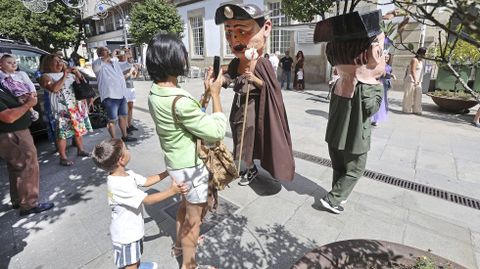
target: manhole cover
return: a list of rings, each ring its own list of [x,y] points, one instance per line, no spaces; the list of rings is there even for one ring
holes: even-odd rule
[[[216,212],[213,213],[211,212],[208,213],[201,226],[200,234],[204,234],[214,227],[216,225],[225,219],[231,216],[231,215],[240,208],[238,206],[226,200],[219,196],[219,203]],[[168,216],[170,216],[174,221],[176,218],[176,213],[181,202],[178,202],[164,209]]]

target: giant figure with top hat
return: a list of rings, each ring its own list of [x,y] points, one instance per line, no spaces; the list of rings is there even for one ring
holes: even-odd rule
[[[381,11],[379,10],[363,14],[356,12],[333,17],[317,23],[314,34],[314,42],[327,42],[326,49],[327,58],[331,65],[335,67],[340,76],[332,90],[326,134],[325,139],[328,145],[333,171],[332,189],[321,201],[323,206],[334,213],[341,213],[344,208],[340,205],[345,203],[358,180],[364,174],[367,158],[367,153],[370,148],[371,125],[370,118],[379,109],[383,94],[383,87],[378,79],[384,71],[385,65],[385,59],[383,54],[384,44],[384,35],[380,28]]]
[[[240,185],[248,185],[256,176],[258,171],[254,164],[253,159],[259,159],[262,167],[266,170],[276,179],[291,181],[294,175],[295,166],[293,157],[291,140],[287,117],[279,84],[276,78],[273,68],[268,59],[257,56],[264,54],[265,43],[271,32],[272,22],[265,16],[268,14],[251,4],[226,4],[216,9],[215,20],[216,25],[224,24],[226,38],[232,51],[236,58],[231,61],[228,67],[228,71],[224,74],[226,87],[233,82],[235,94],[230,115],[230,121],[234,145],[234,154],[237,161],[241,158],[246,168],[241,175]],[[242,136],[244,140],[241,144]]]

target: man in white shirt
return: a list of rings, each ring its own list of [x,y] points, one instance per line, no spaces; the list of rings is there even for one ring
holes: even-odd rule
[[[92,67],[97,78],[100,97],[107,113],[108,121],[107,128],[112,138],[116,138],[115,129],[115,123],[118,121],[119,126],[122,133],[122,140],[125,142],[133,142],[138,140],[136,138],[128,136],[127,129],[127,118],[128,114],[127,101],[125,97],[126,91],[126,85],[121,67],[120,66],[116,57],[112,58],[109,53],[109,49],[105,47],[99,47],[97,50],[98,59],[93,62]]]
[[[277,57],[281,54],[279,53],[281,52],[277,51],[275,53],[270,55],[269,59],[273,67],[275,74],[278,80],[277,71],[279,63],[279,58]]]

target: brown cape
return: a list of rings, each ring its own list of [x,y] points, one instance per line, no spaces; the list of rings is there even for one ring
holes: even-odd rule
[[[261,160],[261,166],[271,174],[274,178],[289,181],[293,180],[295,169],[295,165],[293,157],[291,137],[286,113],[283,101],[280,85],[275,75],[272,65],[267,59],[260,57],[255,65],[254,75],[261,79],[264,83],[263,89],[259,89],[252,85],[250,87],[251,93],[258,93],[249,99],[255,99],[255,112],[248,113],[247,117],[251,116],[255,117],[255,128],[254,141],[244,140],[244,152],[246,147],[253,147],[253,158]],[[246,93],[247,89],[247,83],[245,78],[237,72],[240,59],[236,58],[229,65],[228,72],[225,76],[227,85],[234,80],[234,91],[238,93]],[[243,116],[243,105],[237,107],[237,102],[240,95],[236,94],[232,105],[230,119],[232,130],[232,136],[241,132],[241,126],[233,122]],[[241,137],[234,137],[234,142],[239,143]],[[245,95],[241,95],[241,99],[245,99]],[[234,130],[234,128],[240,128],[240,130]]]

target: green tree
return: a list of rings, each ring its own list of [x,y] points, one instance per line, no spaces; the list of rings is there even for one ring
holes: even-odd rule
[[[163,0],[147,0],[142,3],[135,4],[130,14],[131,20],[130,32],[133,39],[136,44],[140,44],[147,43],[156,33],[163,32],[175,33],[180,35],[183,31],[183,22],[174,5]]]
[[[309,22],[313,20],[315,15],[319,15],[323,19],[325,19],[328,12],[331,12],[335,7],[335,14],[337,15],[352,12],[355,8],[362,0],[291,0],[287,1],[282,1],[282,9],[285,14],[294,19],[303,22]]]
[[[83,33],[81,27],[80,15],[78,9],[69,8],[59,1],[51,2],[47,11],[39,14],[33,13],[24,7],[21,1],[0,1],[0,36],[17,40],[27,41],[33,45],[48,51],[54,51],[74,46],[78,47],[83,37]]]

